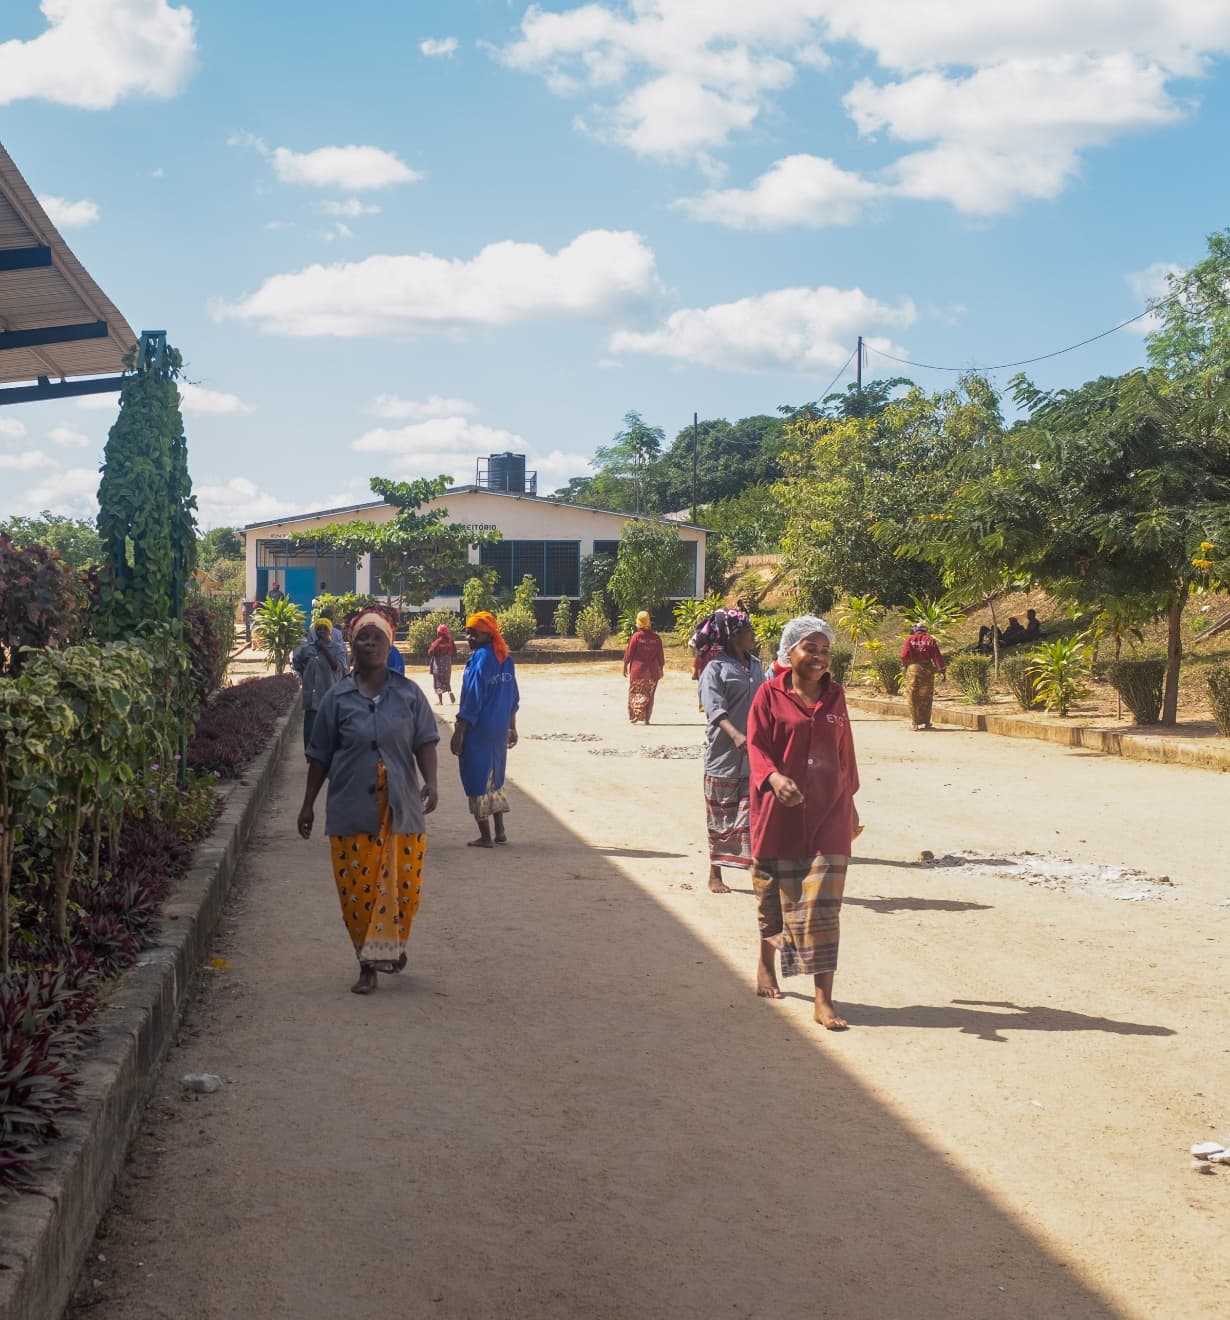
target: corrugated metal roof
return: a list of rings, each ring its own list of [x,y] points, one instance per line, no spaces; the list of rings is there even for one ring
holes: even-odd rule
[[[123,371],[123,358],[138,339],[118,310],[86,272],[61,237],[5,149],[0,144],[0,383],[111,374]],[[36,345],[3,346],[6,333],[44,331]],[[89,336],[64,341],[65,333]]]

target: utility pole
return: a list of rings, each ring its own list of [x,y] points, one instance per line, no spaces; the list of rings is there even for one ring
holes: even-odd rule
[[[698,414],[694,412],[692,433],[692,483],[691,520],[694,526],[697,522],[697,475],[698,453]]]
[[[863,364],[864,355],[863,335],[858,336],[856,353],[857,359],[857,387],[861,394],[862,388]]]

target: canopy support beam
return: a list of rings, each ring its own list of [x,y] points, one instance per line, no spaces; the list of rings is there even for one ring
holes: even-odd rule
[[[42,377],[37,385],[0,388],[0,406],[46,400],[76,397],[86,395],[119,391],[128,377],[122,375],[113,377],[69,380],[52,382]]]

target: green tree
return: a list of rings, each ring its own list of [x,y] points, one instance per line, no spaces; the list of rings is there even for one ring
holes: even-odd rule
[[[980,430],[998,425],[997,401],[989,386],[972,376],[952,391],[931,395],[915,387],[869,416],[799,418],[790,424],[783,462],[787,476],[773,488],[785,514],[784,553],[807,606],[827,609],[838,594],[876,595],[888,606],[900,605],[912,595],[938,595],[942,589],[941,573],[934,563],[899,550],[911,541],[918,518],[944,514],[956,484],[956,461]]]
[[[244,556],[244,541],[238,529],[230,527],[215,527],[204,533],[199,543],[199,558],[201,565],[207,569],[211,568],[220,560],[242,560]]]
[[[615,568],[609,582],[609,591],[620,614],[634,613],[642,609],[651,611],[664,604],[682,588],[687,578],[687,566],[682,556],[678,533],[673,527],[646,521],[628,521],[621,537]]]
[[[101,564],[103,560],[103,546],[93,519],[74,519],[44,510],[35,518],[15,516],[0,522],[0,534],[7,535],[11,542],[18,547],[41,545],[53,550],[65,563],[75,569],[82,569]]]
[[[179,353],[168,345],[161,365],[146,365],[126,377],[120,395],[120,413],[108,436],[99,493],[98,529],[105,551],[100,593],[102,613],[99,630],[102,636],[117,638],[133,635],[143,623],[174,619],[181,603],[178,598],[196,560],[195,500],[187,467],[187,449],[176,381],[183,363]]]
[[[1183,612],[1192,590],[1219,561],[1225,565],[1230,536],[1230,436],[1223,421],[1230,407],[1230,379],[1175,380],[1159,367],[1091,381],[1076,390],[1045,393],[1019,377],[1014,384],[1018,401],[1029,410],[1028,424],[1013,433],[1016,503],[1003,511],[1010,535],[1024,543],[1024,567],[1053,593],[1076,608],[1097,610],[1113,599],[1124,616],[1165,618],[1167,625],[1167,669],[1162,724],[1176,724]]]
[[[479,532],[447,521],[447,508],[440,506],[421,513],[422,506],[446,492],[452,485],[451,476],[400,483],[376,477],[370,483],[372,491],[399,511],[387,524],[358,521],[330,525],[314,531],[294,534],[291,539],[294,549],[322,548],[336,551],[354,565],[365,553],[383,556],[384,566],[378,584],[387,594],[399,596],[404,604],[417,605],[428,601],[443,588],[472,577],[476,570],[468,564],[468,548],[500,540],[499,532]]]

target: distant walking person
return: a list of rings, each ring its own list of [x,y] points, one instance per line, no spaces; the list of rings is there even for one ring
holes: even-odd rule
[[[454,704],[456,700],[452,687],[451,675],[457,647],[449,627],[442,623],[437,627],[437,636],[428,649],[428,667],[433,679],[433,683],[438,705],[442,705],[446,693]]]
[[[936,673],[943,675],[945,671],[945,661],[935,640],[930,636],[926,623],[916,623],[902,645],[900,657],[905,670],[904,688],[913,730],[930,730]]]
[[[792,619],[783,630],[778,657],[779,672],[758,690],[752,702],[747,726],[751,784],[751,836],[761,944],[756,993],[765,998],[782,999],[775,964],[780,952],[782,975],[812,974],[815,988],[815,1020],[830,1031],[844,1029],[848,1024],[834,1006],[832,995],[839,948],[840,916],[846,873],[857,821],[853,798],[860,784],[843,688],[830,675],[833,629],[822,619],[810,615]]]
[[[661,638],[651,625],[651,617],[648,611],[640,611],[636,617],[637,630],[633,632],[623,656],[623,675],[629,679],[628,698],[628,717],[630,722],[649,724],[652,714],[656,689],[664,671],[665,656]]]
[[[704,763],[704,791],[710,862],[708,885],[710,892],[722,894],[732,892],[722,879],[722,867],[746,870],[751,867],[749,777],[746,737],[747,717],[754,694],[764,680],[764,670],[754,651],[756,640],[749,614],[739,609],[719,609],[702,622],[701,631],[716,650],[700,674],[699,698],[708,723]]]
[[[368,995],[377,989],[377,972],[396,973],[406,967],[406,945],[419,904],[426,845],[425,816],[435,810],[438,799],[437,746],[439,736],[430,706],[417,685],[387,667],[394,626],[384,613],[371,608],[356,615],[351,627],[354,671],[333,685],[326,694],[316,718],[309,747],[307,785],[297,824],[300,835],[307,840],[313,830],[315,801],[327,776],[326,833],[330,836],[333,870],[344,918],[361,969],[351,992]]]
[[[509,808],[504,790],[507,751],[517,744],[516,714],[520,703],[514,664],[495,616],[483,610],[467,618],[466,637],[472,652],[463,673],[461,697],[449,750],[458,757],[462,784],[479,829],[479,838],[469,841],[469,846],[488,848],[507,842],[504,820]]]
[[[344,654],[340,657],[332,642],[332,624],[327,618],[319,618],[314,623],[312,640],[299,646],[292,655],[292,666],[301,679],[303,706],[303,737],[305,754],[310,743],[315,719],[327,692],[345,673]]]

